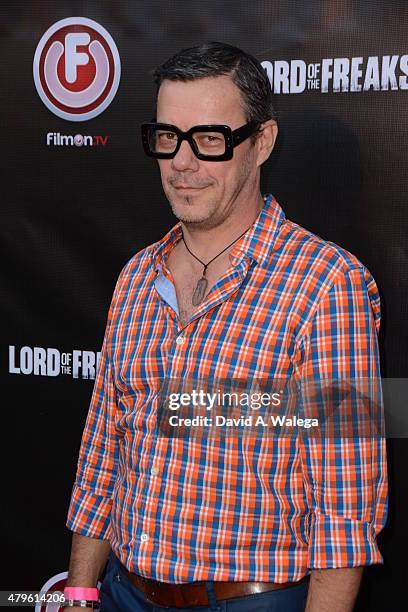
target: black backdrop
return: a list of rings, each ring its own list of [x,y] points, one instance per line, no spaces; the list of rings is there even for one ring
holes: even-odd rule
[[[156,164],[144,156],[139,139],[139,122],[151,119],[154,90],[150,70],[181,48],[212,39],[235,44],[254,54],[276,77],[298,59],[306,69],[311,63],[335,69],[345,68],[341,83],[330,78],[326,89],[322,81],[306,84],[303,92],[295,93],[295,78],[288,92],[274,81],[276,106],[280,131],[276,148],[263,170],[263,188],[276,196],[288,218],[353,252],[371,271],[378,284],[383,305],[380,341],[383,377],[408,377],[408,306],[407,119],[408,2],[393,0],[226,1],[90,0],[86,2],[22,0],[0,4],[1,86],[0,112],[2,151],[1,209],[2,281],[1,385],[5,421],[3,431],[3,568],[1,589],[37,590],[54,575],[67,571],[71,536],[65,522],[81,437],[92,389],[92,368],[73,370],[72,364],[94,359],[101,345],[111,295],[120,269],[135,252],[160,238],[176,221],[162,192]],[[70,17],[86,17],[103,26],[115,40],[121,60],[121,81],[113,102],[100,114],[86,121],[69,121],[54,114],[41,101],[33,80],[33,58],[41,37],[55,22]],[[390,482],[389,520],[378,540],[386,563],[366,569],[357,610],[406,610],[405,602],[408,493],[406,470],[408,455],[406,438],[388,439]],[[47,144],[47,134],[109,136],[105,146],[61,146]],[[36,352],[39,374],[30,371],[30,359]]]

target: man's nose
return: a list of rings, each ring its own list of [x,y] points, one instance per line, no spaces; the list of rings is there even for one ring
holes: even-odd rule
[[[198,161],[188,141],[182,141],[179,149],[177,153],[172,160],[172,166],[177,170],[184,170],[188,169],[197,170],[199,166]]]

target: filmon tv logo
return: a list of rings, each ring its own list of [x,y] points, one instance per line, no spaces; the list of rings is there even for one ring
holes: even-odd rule
[[[119,54],[115,43],[110,35],[101,25],[90,19],[79,17],[71,17],[56,22],[45,32],[37,46],[33,63],[33,73],[35,85],[40,98],[48,109],[60,118],[70,121],[83,121],[91,119],[102,113],[112,101],[119,86],[121,67]]]

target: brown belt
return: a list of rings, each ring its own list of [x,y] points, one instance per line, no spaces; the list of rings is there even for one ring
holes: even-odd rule
[[[121,570],[126,575],[130,582],[145,594],[146,598],[157,605],[168,606],[179,608],[183,608],[195,606],[205,606],[209,604],[207,592],[204,581],[198,582],[174,584],[157,581],[153,579],[143,577],[129,571],[124,565],[120,563]],[[292,587],[300,584],[309,579],[309,576],[306,576],[297,582],[276,583],[270,582],[231,582],[213,581],[214,593],[217,600],[222,600]]]

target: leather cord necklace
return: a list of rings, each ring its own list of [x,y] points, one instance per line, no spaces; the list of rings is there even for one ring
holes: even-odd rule
[[[239,236],[230,244],[208,262],[206,264],[202,261],[191,251],[187,245],[184,236],[182,229],[182,236],[184,244],[188,252],[198,261],[204,266],[202,277],[198,281],[193,294],[192,299],[192,303],[195,307],[203,301],[208,284],[208,281],[206,277],[206,271],[208,266],[218,257],[223,253],[236,242],[250,229],[251,225]]]

